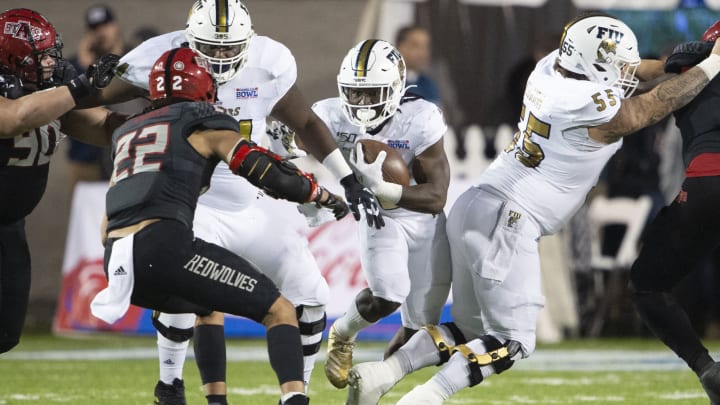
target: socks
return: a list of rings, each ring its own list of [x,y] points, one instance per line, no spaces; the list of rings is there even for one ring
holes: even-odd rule
[[[400,367],[405,375],[425,367],[433,365],[437,365],[440,361],[440,356],[437,347],[428,332],[421,329],[411,337],[409,341],[399,349],[390,358],[396,357]],[[441,325],[436,327],[448,345],[455,346],[455,339],[446,326]]]
[[[370,322],[364,319],[358,311],[356,303],[354,301],[343,316],[337,319],[333,325],[337,333],[344,337],[354,339],[359,331],[375,323],[374,322]]]
[[[208,404],[209,405],[228,405],[226,395],[207,395],[206,397]]]
[[[174,379],[182,379],[183,369],[186,355],[189,344],[189,341],[181,342],[180,343],[172,341],[157,333],[157,340],[159,360],[160,379],[163,383],[171,385]]]

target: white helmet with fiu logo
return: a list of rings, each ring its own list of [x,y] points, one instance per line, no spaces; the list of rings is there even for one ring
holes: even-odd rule
[[[406,70],[404,61],[398,50],[385,40],[369,39],[361,42],[351,49],[342,62],[337,79],[340,98],[343,104],[343,110],[348,119],[354,124],[367,129],[371,129],[379,125],[394,114],[405,91]]]
[[[639,82],[635,75],[640,59],[637,40],[632,30],[624,22],[605,14],[593,13],[579,16],[568,23],[565,28],[561,39],[558,62],[561,67],[573,73],[583,75],[592,81],[621,89],[624,97],[628,97],[633,93]]]
[[[251,40],[254,35],[251,19],[247,8],[238,0],[198,0],[192,7],[189,14],[185,30],[190,48],[201,54],[211,63],[216,80],[220,83],[227,82],[236,76],[246,63]]]

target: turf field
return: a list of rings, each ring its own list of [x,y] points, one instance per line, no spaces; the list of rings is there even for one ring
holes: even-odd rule
[[[651,340],[606,340],[602,341],[577,341],[540,347],[534,355],[501,376],[494,376],[473,389],[466,389],[449,400],[446,404],[478,404],[499,405],[522,404],[585,404],[690,405],[709,404],[697,379],[681,362],[659,344]],[[152,390],[157,379],[157,367],[154,339],[145,337],[120,337],[116,336],[61,338],[46,336],[27,335],[19,347],[8,354],[0,356],[0,404],[152,404]],[[230,341],[228,347],[229,402],[235,405],[276,404],[278,396],[273,373],[265,360],[266,356],[264,342]],[[345,391],[337,390],[326,381],[319,362],[314,374],[310,392],[312,405],[343,404]],[[412,375],[401,382],[380,404],[394,404],[404,392],[426,380],[436,368],[432,367]],[[189,359],[185,372],[188,404],[204,404],[198,373],[193,361]],[[360,342],[357,356],[362,362],[381,356],[382,344]],[[720,345],[714,344],[711,348],[716,352]]]

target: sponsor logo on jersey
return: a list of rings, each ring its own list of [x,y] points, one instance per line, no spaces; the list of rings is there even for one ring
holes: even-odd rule
[[[253,87],[255,88],[236,88],[235,90],[235,94],[237,99],[253,98],[258,98],[258,87]]]
[[[28,41],[27,30],[23,27],[27,25],[30,29],[30,32],[34,40],[36,41],[40,40],[42,36],[42,32],[41,28],[32,26],[29,21],[19,21],[17,22],[6,22],[3,28],[3,33],[17,39]]]
[[[196,253],[193,258],[184,265],[184,269],[204,277],[250,292],[254,290],[257,280],[239,271],[216,262]]]
[[[118,276],[127,275],[127,273],[123,267],[121,266],[114,271],[114,276]]]
[[[387,143],[389,147],[396,149],[400,149],[409,150],[410,148],[410,141],[408,140],[388,140]]]

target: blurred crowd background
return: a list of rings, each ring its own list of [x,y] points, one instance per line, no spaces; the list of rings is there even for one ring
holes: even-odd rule
[[[298,86],[310,101],[335,96],[337,67],[348,48],[362,38],[380,38],[395,43],[407,61],[410,80],[426,98],[441,105],[451,129],[445,138],[454,179],[473,180],[510,140],[519,114],[526,79],[538,59],[557,47],[564,23],[583,10],[604,10],[624,20],[637,34],[642,55],[647,58],[665,58],[677,43],[698,39],[705,29],[720,18],[720,0],[634,0],[612,1],[578,0],[246,0],[257,34],[271,36],[289,47],[298,62]],[[598,230],[598,214],[604,207],[599,203],[585,206],[562,234],[541,243],[549,319],[541,321],[550,328],[539,328],[539,339],[548,341],[577,336],[645,334],[624,294],[626,277],[623,261],[600,264],[599,258],[616,258],[625,243],[637,247],[637,237],[626,230],[635,225],[615,223]],[[150,36],[183,28],[192,0],[128,0],[103,4],[93,0],[3,0],[1,8],[29,7],[45,15],[63,36],[63,55],[82,69],[104,52],[125,53]],[[77,181],[101,181],[107,177],[106,152],[65,142],[53,161],[47,195],[28,220],[27,229],[33,264],[32,291],[26,330],[49,331],[56,303],[73,187]],[[645,135],[626,138],[625,145],[609,164],[593,197],[623,198],[650,203],[640,215],[640,226],[676,195],[683,177],[680,140],[671,119],[645,130]],[[720,338],[720,302],[716,272],[720,261],[711,257],[678,290],[699,331],[709,337]],[[138,108],[134,105],[115,108]]]

